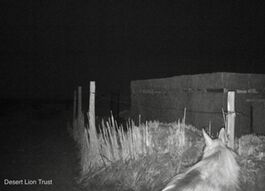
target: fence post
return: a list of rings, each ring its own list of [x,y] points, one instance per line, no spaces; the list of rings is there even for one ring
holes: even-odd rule
[[[90,165],[95,166],[100,166],[102,165],[102,161],[100,157],[100,148],[99,141],[97,135],[95,120],[95,81],[91,81],[90,84],[90,88],[89,107],[89,114],[88,112],[89,127],[88,131],[89,135],[89,155]]]
[[[227,98],[227,112],[228,110],[227,118],[227,127],[228,143],[228,147],[234,149],[234,145],[235,127],[235,116],[236,118],[235,109],[235,91],[228,91]]]
[[[78,101],[77,105],[78,103],[77,116],[79,118],[80,118],[82,113],[82,87],[80,86],[78,86],[78,98],[77,103]]]
[[[76,117],[76,112],[77,108],[76,110],[77,104],[77,95],[76,90],[74,90],[74,94],[73,105],[73,121],[75,121]]]
[[[95,129],[95,81],[91,81],[90,84],[90,89],[89,104],[89,126]]]

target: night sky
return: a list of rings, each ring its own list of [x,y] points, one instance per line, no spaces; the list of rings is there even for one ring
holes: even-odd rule
[[[43,98],[72,99],[73,89],[79,85],[88,86],[90,80],[95,80],[97,84],[97,90],[101,93],[113,91],[123,94],[129,94],[129,80],[150,78],[167,77],[177,75],[224,71],[228,72],[265,73],[264,65],[265,61],[265,1],[244,1],[240,0],[226,1],[192,1],[186,0],[164,1],[157,3],[153,1],[118,0],[92,1],[56,0],[47,1],[33,0],[26,1],[16,0],[2,0],[0,4],[0,58],[0,98]]]

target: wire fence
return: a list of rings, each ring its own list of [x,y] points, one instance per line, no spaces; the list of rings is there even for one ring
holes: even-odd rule
[[[219,111],[212,111],[198,110],[194,110],[186,108],[186,112],[189,113],[205,114],[220,115],[222,116],[224,114],[226,115],[234,113],[235,114],[238,116],[241,116],[249,119],[251,118],[250,115],[245,113],[246,112],[238,111],[234,112],[230,112],[224,109]],[[184,110],[184,108],[170,107],[157,107],[152,105],[146,104],[141,103],[140,106],[143,107],[147,109],[151,109],[167,111],[176,111],[183,112]],[[112,100],[112,99],[108,97],[104,97],[102,96],[98,98],[97,97],[97,102],[105,101],[110,103],[111,102],[115,103],[116,104],[127,106],[131,106],[131,103],[127,101],[122,101]]]

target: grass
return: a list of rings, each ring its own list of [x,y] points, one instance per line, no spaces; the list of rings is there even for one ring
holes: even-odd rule
[[[77,141],[80,148],[81,184],[90,190],[120,190],[157,190],[162,188],[170,178],[184,169],[197,161],[201,154],[203,143],[201,136],[201,132],[191,126],[185,124],[185,119],[171,124],[164,124],[157,121],[152,121],[136,126],[133,120],[128,120],[126,127],[118,126],[112,115],[108,120],[102,121],[97,133],[96,127],[89,127],[83,124],[82,117],[74,121],[74,137]]]
[[[161,190],[173,176],[183,171],[188,167],[196,163],[201,156],[204,144],[200,131],[191,126],[185,124],[185,119],[174,123],[167,124],[156,121],[150,121],[137,126],[131,119],[127,122],[126,127],[118,126],[112,115],[108,120],[102,121],[96,132],[96,127],[90,127],[85,125],[82,116],[74,121],[73,136],[79,145],[80,155],[80,185],[86,190],[132,190],[136,191],[147,190]],[[240,177],[242,185],[249,190],[263,190],[265,166],[265,138],[261,136],[247,135],[236,140],[236,151],[238,154],[238,161],[241,167],[241,175]]]

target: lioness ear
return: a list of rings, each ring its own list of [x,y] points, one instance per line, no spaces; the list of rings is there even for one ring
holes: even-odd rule
[[[210,146],[212,143],[213,142],[209,135],[206,133],[204,129],[202,129],[202,132],[205,140],[206,146]]]
[[[225,145],[227,143],[228,137],[227,136],[224,128],[223,128],[219,131],[219,135],[218,137]]]

